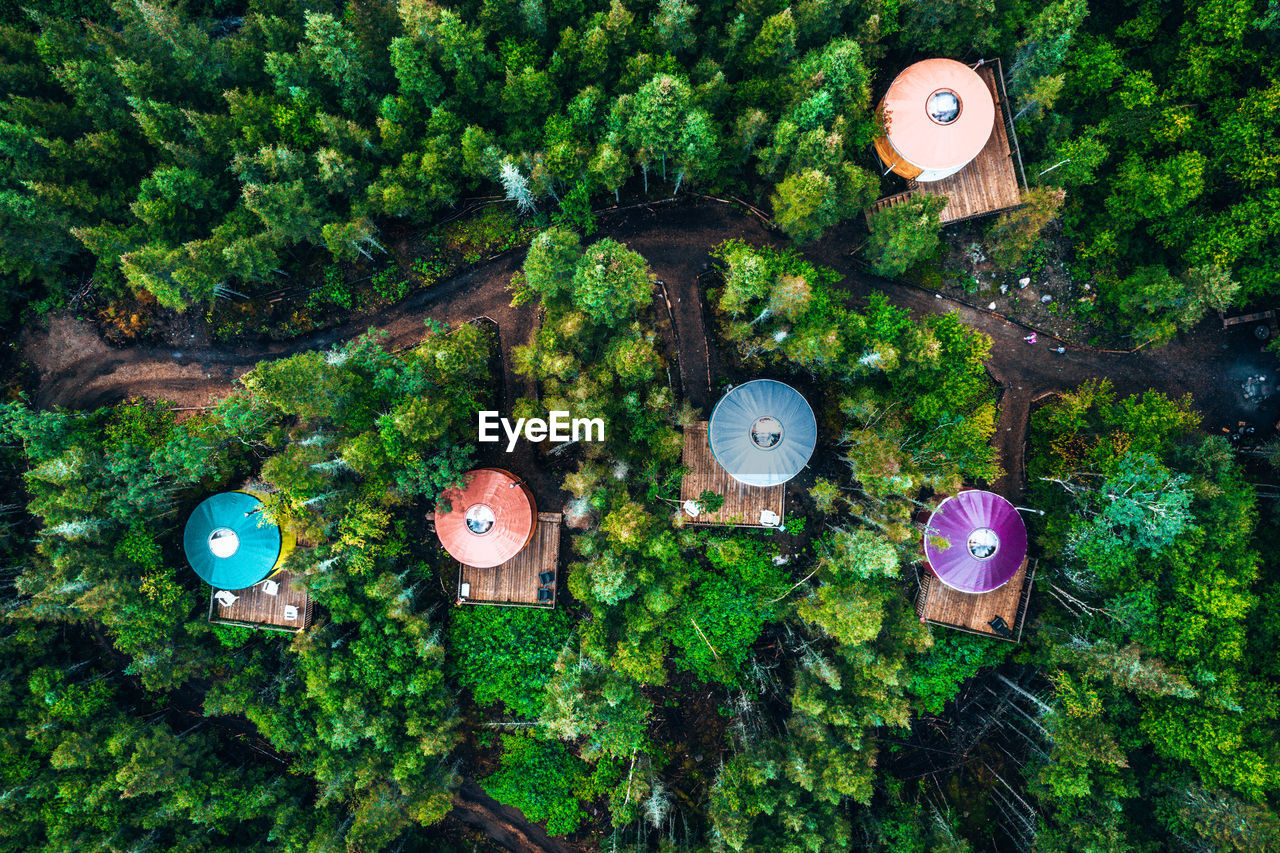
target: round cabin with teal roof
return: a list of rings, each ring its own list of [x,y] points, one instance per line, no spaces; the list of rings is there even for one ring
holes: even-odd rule
[[[233,591],[253,586],[272,574],[294,544],[292,536],[286,535],[278,525],[268,522],[262,515],[262,501],[254,495],[242,490],[212,495],[199,504],[189,517],[184,532],[184,548],[191,566],[200,577],[214,588]]]

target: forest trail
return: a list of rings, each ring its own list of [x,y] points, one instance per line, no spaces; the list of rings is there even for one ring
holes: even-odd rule
[[[537,319],[532,308],[512,309],[507,285],[524,260],[524,250],[513,250],[486,264],[420,291],[399,304],[287,342],[250,347],[180,349],[148,347],[115,349],[104,343],[89,325],[66,316],[55,317],[46,329],[27,332],[22,341],[24,358],[37,370],[38,386],[33,402],[39,407],[89,408],[132,397],[170,400],[177,408],[202,407],[231,392],[236,379],[258,361],[331,346],[374,328],[384,330],[393,348],[412,346],[426,336],[426,318],[455,325],[486,316],[498,325],[504,372],[504,400],[533,393],[530,382],[512,371],[512,349],[528,341]],[[1206,318],[1193,332],[1162,348],[1126,354],[1069,346],[1060,354],[1052,350],[1061,343],[1043,332],[1034,346],[1023,342],[1028,327],[902,282],[877,278],[860,269],[848,249],[860,241],[859,223],[846,223],[801,253],[845,275],[843,287],[859,303],[877,290],[916,314],[956,311],[967,324],[991,336],[993,344],[987,367],[1003,389],[996,443],[1006,475],[996,486],[1014,497],[1021,492],[1024,474],[1023,451],[1031,402],[1050,393],[1070,390],[1089,379],[1108,377],[1122,395],[1154,389],[1176,397],[1190,392],[1210,431],[1257,416],[1230,377],[1245,361],[1263,367],[1272,356],[1228,345],[1215,320]],[[781,238],[758,221],[723,204],[693,202],[656,204],[603,215],[599,236],[616,238],[645,257],[671,300],[681,352],[680,377],[687,399],[706,412],[714,401],[710,378],[715,367],[707,339],[705,293],[699,279],[709,262],[708,250],[734,236],[755,244],[783,245]]]
[[[24,358],[37,370],[38,388],[34,401],[40,409],[58,406],[85,409],[133,397],[168,400],[180,408],[207,406],[229,393],[236,379],[258,362],[333,346],[376,328],[385,333],[388,345],[395,350],[415,345],[427,335],[426,319],[456,325],[487,317],[498,325],[504,370],[504,388],[517,394],[532,394],[532,383],[516,376],[511,368],[513,347],[527,342],[535,321],[534,311],[512,308],[506,286],[524,259],[520,249],[422,291],[385,310],[364,313],[343,324],[303,335],[286,342],[272,342],[249,347],[178,348],[142,347],[115,349],[104,342],[90,324],[62,314],[52,319],[47,329],[25,333],[22,343]]]

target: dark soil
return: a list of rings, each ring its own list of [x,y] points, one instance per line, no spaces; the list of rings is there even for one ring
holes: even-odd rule
[[[661,775],[670,786],[681,811],[700,810],[718,770],[727,745],[725,719],[720,712],[728,695],[722,686],[697,682],[687,671],[675,670],[666,686],[645,688],[644,694],[653,702],[654,712],[652,727],[654,739],[665,752],[668,764]]]
[[[988,256],[983,223],[969,221],[949,226],[943,230],[943,254],[939,264],[920,276],[919,283],[941,293],[947,298],[966,302],[1048,332],[1059,339],[1079,345],[1105,346],[1114,349],[1129,349],[1133,343],[1117,336],[1098,322],[1092,311],[1097,298],[1097,285],[1092,280],[1076,279],[1069,264],[1069,253],[1058,222],[1051,225],[1039,245],[1016,270],[999,270]]]

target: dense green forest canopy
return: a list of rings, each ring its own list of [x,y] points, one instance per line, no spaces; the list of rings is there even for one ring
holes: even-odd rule
[[[1088,10],[1083,0],[1059,0],[1042,8],[1016,0],[810,0],[696,4],[680,0],[489,0],[453,3],[193,0],[182,4],[5,0],[0,27],[0,265],[10,313],[30,302],[36,312],[88,287],[108,302],[134,293],[178,309],[278,287],[314,251],[341,261],[384,255],[388,232],[430,221],[464,197],[499,192],[528,214],[562,211],[574,221],[623,190],[655,198],[688,188],[735,193],[770,208],[786,233],[804,241],[863,211],[882,188],[868,144],[877,131],[872,99],[910,61],[935,54],[975,61],[1003,55],[1031,179],[1067,188],[1067,224],[1085,269],[1104,283],[1102,294],[1130,320],[1182,310],[1205,287],[1230,303],[1234,279],[1251,298],[1275,292],[1278,207],[1275,135],[1279,14],[1263,0],[1123,2]]]
[[[0,1],[0,322],[29,321],[91,290],[104,303],[152,300],[168,312],[200,308],[324,272],[317,300],[354,310],[343,269],[389,261],[394,238],[419,239],[468,197],[506,203],[485,246],[530,245],[509,292],[533,328],[506,364],[538,397],[500,400],[518,418],[557,409],[606,420],[608,440],[532,456],[561,489],[563,575],[555,610],[454,606],[458,573],[424,522],[443,492],[479,462],[474,412],[497,407],[499,347],[488,324],[429,325],[421,344],[393,352],[379,333],[255,365],[226,398],[193,412],[138,398],[89,411],[38,408],[15,390],[0,411],[0,850],[471,851],[486,842],[448,817],[455,803],[512,805],[575,850],[809,853],[824,851],[1255,851],[1280,849],[1280,523],[1265,461],[1203,434],[1191,402],[1090,383],[1035,406],[1026,453],[1035,604],[1019,645],[929,625],[915,611],[923,514],[945,494],[1002,476],[995,448],[998,390],[985,368],[993,341],[951,312],[914,317],[879,291],[855,305],[837,273],[798,254],[725,236],[711,251],[704,310],[724,381],[771,375],[802,389],[818,417],[819,446],[776,532],[694,526],[680,510],[682,428],[708,417],[680,399],[664,307],[646,258],[615,238],[592,239],[593,208],[696,192],[732,195],[762,209],[795,246],[820,239],[892,188],[871,153],[875,100],[900,68],[923,57],[1001,58],[1032,188],[986,231],[997,268],[1013,270],[1060,213],[1074,272],[1096,283],[1109,320],[1141,342],[1166,340],[1213,309],[1278,293],[1280,13],[1276,0],[1125,0],[1111,5],[1013,0],[466,0]],[[208,494],[237,487],[263,495],[266,517],[299,537],[284,566],[305,584],[317,618],[296,636],[208,622],[209,589],[185,565],[181,533],[186,516]],[[941,201],[924,198],[847,229],[873,273],[897,277],[938,261]],[[383,273],[380,305],[404,298],[404,279]]]
[[[1031,786],[1047,815],[1039,846],[1048,850],[1138,850],[1159,836],[1201,839],[1204,850],[1262,850],[1280,844],[1280,824],[1267,804],[1275,802],[1277,715],[1274,642],[1278,616],[1274,608],[1275,560],[1262,561],[1255,532],[1270,528],[1267,547],[1273,547],[1275,510],[1260,519],[1258,501],[1225,440],[1196,433],[1199,418],[1186,401],[1172,401],[1153,393],[1121,400],[1106,382],[1088,385],[1036,414],[1032,475],[1040,506],[1054,506],[1042,533],[1046,556],[1061,562],[1064,571],[1053,587],[1064,607],[1047,615],[1034,652],[1054,687],[1053,707],[1046,716],[1048,745],[1032,762]]]
[[[373,333],[340,347],[260,364],[223,403],[180,422],[164,406],[136,401],[88,413],[35,411],[19,400],[0,409],[5,474],[24,497],[4,516],[6,688],[3,838],[15,849],[179,848],[193,834],[205,849],[370,850],[430,840],[466,780],[590,850],[626,843],[681,851],[978,850],[995,838],[1033,850],[1143,850],[1191,837],[1208,849],[1262,850],[1276,843],[1276,681],[1270,659],[1277,585],[1256,497],[1223,441],[1201,436],[1189,405],[1153,394],[1120,400],[1106,384],[1088,386],[1040,410],[1033,420],[1032,499],[1050,512],[1037,528],[1046,602],[1020,648],[923,624],[913,611],[920,497],[993,477],[994,393],[982,370],[990,342],[946,313],[916,321],[878,296],[862,310],[849,307],[833,273],[789,253],[730,240],[715,250],[720,276],[711,294],[715,326],[742,367],[828,383],[817,412],[839,465],[813,482],[809,499],[776,535],[689,529],[675,510],[680,425],[692,418],[666,384],[644,259],[621,244],[551,229],[537,237],[512,290],[541,306],[541,321],[517,362],[547,399],[592,405],[614,425],[609,442],[583,446],[563,480],[572,514],[567,603],[554,611],[449,607],[449,563],[424,538],[421,515],[471,462],[471,412],[487,404],[491,340],[480,325],[432,332],[419,347],[391,355]],[[207,493],[242,483],[265,494],[269,515],[305,540],[286,565],[302,575],[321,616],[292,642],[200,618],[206,588],[180,567],[179,532],[186,511]],[[918,782],[924,719],[965,730],[946,710],[979,673],[998,707],[983,725],[1000,778],[1017,780],[1015,810],[1000,811],[996,780],[933,789]]]
[[[39,847],[71,835],[85,848],[137,843],[159,819],[162,843],[225,818],[218,779],[246,760],[256,768],[234,786],[262,808],[287,795],[292,808],[272,813],[270,835],[292,849],[375,849],[441,820],[460,778],[457,749],[483,746],[462,716],[471,702],[517,724],[501,741],[501,765],[481,780],[486,790],[562,833],[585,820],[581,801],[604,800],[617,841],[655,831],[696,847],[704,834],[731,849],[764,849],[792,832],[778,802],[813,821],[794,849],[819,849],[853,832],[844,797],[868,803],[876,787],[877,728],[908,726],[913,712],[939,708],[961,680],[1000,656],[988,643],[933,637],[912,615],[902,576],[908,491],[992,471],[989,446],[991,389],[980,381],[987,341],[946,315],[918,324],[880,299],[865,313],[847,308],[831,273],[784,254],[725,244],[724,319],[768,303],[802,337],[832,345],[829,358],[815,360],[813,345],[772,351],[777,369],[829,375],[849,396],[830,410],[849,429],[848,467],[822,500],[831,526],[806,538],[804,518],[790,519],[787,539],[692,531],[672,522],[681,421],[659,352],[644,258],[610,239],[583,246],[573,233],[554,229],[536,238],[515,291],[542,304],[541,322],[516,365],[538,382],[544,399],[596,405],[612,425],[610,442],[587,445],[564,484],[587,529],[572,536],[568,588],[579,603],[566,612],[472,610],[438,623],[440,552],[424,545],[418,514],[470,464],[470,414],[485,405],[490,342],[479,325],[432,333],[414,350],[390,355],[373,332],[339,348],[261,363],[230,399],[179,423],[164,405],[134,402],[89,413],[38,412],[18,400],[0,410],[7,464],[26,496],[24,528],[4,543],[21,567],[7,589],[7,616],[23,667],[14,676],[49,704],[11,706],[13,842]],[[286,565],[302,575],[323,617],[291,643],[198,619],[207,590],[179,567],[178,534],[185,511],[207,492],[246,483],[265,495],[268,515],[306,540]],[[165,763],[149,772],[193,774],[178,804],[160,783],[124,795],[162,798],[135,812],[104,812],[99,799],[55,820],[37,804],[73,783],[54,722],[91,720],[76,783],[112,798],[123,766],[157,755],[158,745],[123,745],[120,734],[158,712],[174,726],[186,715],[208,732],[204,741],[165,741]],[[688,734],[659,734],[664,711],[709,688],[724,699],[706,722],[734,733],[709,748],[729,752],[723,769],[708,764],[673,789]],[[905,429],[934,417],[974,426],[933,432],[925,442],[870,443],[875,411],[906,393],[917,402],[884,420],[886,430]],[[778,335],[768,322],[733,335],[748,359]],[[673,796],[685,787],[708,799],[705,826],[685,814]],[[231,849],[257,818],[249,809],[233,836],[204,835],[214,847]],[[96,635],[88,664],[68,660],[67,642]],[[253,756],[225,744],[239,733],[255,738]],[[873,481],[871,465],[893,465],[902,475]],[[951,389],[931,398],[921,390],[952,376]],[[54,714],[37,739],[28,715]],[[761,641],[783,648],[783,657],[761,658]],[[747,284],[738,266],[765,271]],[[39,786],[22,780],[39,767]]]

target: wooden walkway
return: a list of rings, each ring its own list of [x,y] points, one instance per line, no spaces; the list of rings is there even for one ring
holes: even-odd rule
[[[459,564],[459,603],[554,608],[558,577],[559,547],[561,527],[561,515],[557,513],[538,513],[538,521],[533,537],[521,552],[510,560],[494,568],[477,568]],[[542,586],[538,575],[545,570],[556,574],[547,586],[551,591],[551,600],[538,601],[538,591]]]
[[[715,513],[702,512],[698,517],[688,519],[691,524],[740,526],[761,528],[760,515],[762,510],[772,510],[781,520],[785,515],[785,484],[768,487],[748,486],[731,477],[716,461],[710,449],[708,438],[708,422],[704,421],[685,428],[681,463],[689,471],[682,480],[680,494],[681,505],[687,500],[696,500],[703,491],[710,490],[726,497],[723,506]]]
[[[979,635],[1019,643],[1035,570],[1034,565],[1025,560],[1013,578],[998,589],[985,593],[975,594],[959,592],[937,580],[927,569],[923,570],[916,605],[917,615],[922,621],[953,628]],[[1004,619],[1012,633],[1009,637],[1000,636],[988,623],[998,616]]]
[[[311,623],[312,609],[308,593],[301,583],[301,576],[291,572],[280,570],[267,579],[279,585],[277,595],[268,595],[264,589],[264,581],[246,589],[235,591],[239,599],[230,606],[223,606],[214,596],[217,590],[211,590],[208,617],[211,623],[299,633]],[[286,619],[286,610],[289,606],[296,609],[295,619]]]
[[[998,64],[981,66],[977,72],[987,84],[996,105],[996,118],[991,136],[977,157],[954,175],[938,181],[921,183],[909,182],[909,190],[877,200],[868,211],[868,215],[903,203],[918,195],[945,195],[949,200],[938,217],[943,225],[1014,208],[1021,204],[1021,188],[1006,128],[1006,105],[997,76]]]

